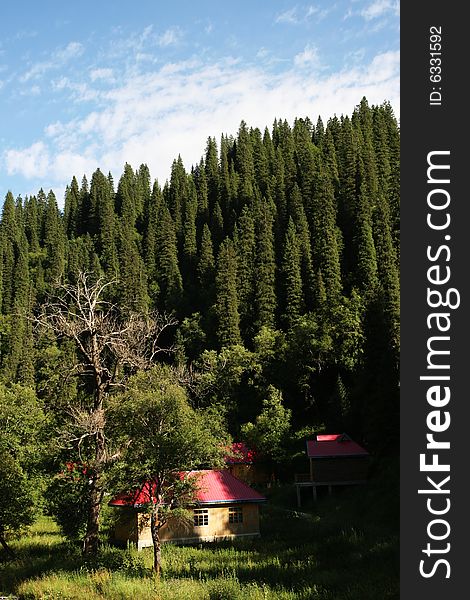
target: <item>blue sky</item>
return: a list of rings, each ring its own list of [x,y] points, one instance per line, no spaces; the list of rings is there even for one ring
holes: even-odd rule
[[[284,1],[190,2],[70,0],[18,1],[0,4],[0,200],[10,188],[15,196],[36,193],[40,187],[54,190],[62,203],[64,188],[73,176],[90,175],[98,166],[118,179],[126,161],[136,168],[144,161],[161,184],[168,176],[172,160],[180,153],[187,168],[199,160],[209,135],[220,139],[221,133],[235,134],[242,119],[252,126],[271,126],[275,116],[293,120],[296,116],[327,119],[331,116],[350,113],[364,95],[374,104],[389,99],[399,117],[399,6],[397,0],[349,0],[305,2]]]

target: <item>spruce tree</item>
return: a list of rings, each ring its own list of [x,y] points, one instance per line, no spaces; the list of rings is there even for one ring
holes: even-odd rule
[[[253,316],[255,261],[256,250],[255,227],[251,209],[245,204],[238,222],[238,238],[236,244],[236,248],[238,260],[238,275],[237,284],[239,303],[239,308],[241,323],[241,329],[245,332],[251,330],[253,325]]]
[[[236,168],[239,178],[239,182],[238,195],[242,205],[252,200],[254,195],[255,173],[252,141],[246,124],[243,120],[240,125],[236,142]]]
[[[236,286],[237,274],[237,263],[236,254],[233,242],[227,237],[222,243],[219,250],[215,282],[216,284],[216,299],[215,310],[217,317],[217,336],[219,344],[222,347],[241,343],[239,324],[238,299]]]
[[[208,224],[204,224],[198,256],[197,273],[197,277],[199,285],[199,292],[201,308],[205,312],[213,302],[214,285],[215,264],[211,234]]]
[[[255,326],[257,330],[263,326],[274,327],[277,304],[276,300],[275,283],[275,274],[276,268],[274,248],[273,223],[273,218],[270,206],[266,200],[259,200],[256,205],[256,215],[255,219],[256,237],[255,276],[254,275],[255,287],[254,295],[255,297]]]
[[[181,304],[183,288],[181,274],[179,266],[175,226],[169,210],[165,203],[161,203],[158,219],[159,226],[157,231],[156,242],[157,251],[156,256],[156,274],[159,287],[161,301],[159,307],[168,311],[173,311],[178,309]]]
[[[300,258],[296,229],[292,218],[290,218],[285,238],[283,258],[281,268],[281,274],[284,290],[284,305],[283,318],[288,329],[293,326],[301,313],[303,309],[302,281],[301,277]]]
[[[215,138],[208,137],[205,156],[205,172],[207,184],[208,194],[209,210],[212,211],[215,204],[219,198],[219,178],[218,155],[217,144]]]
[[[79,227],[79,221],[80,217],[79,213],[80,199],[80,193],[77,180],[76,180],[75,175],[72,179],[70,186],[67,186],[65,194],[64,213],[64,228],[68,238],[74,237],[78,235]]]
[[[51,284],[55,284],[60,281],[63,276],[65,268],[65,233],[63,229],[63,225],[62,218],[59,212],[56,199],[54,194],[51,190],[47,196],[46,209],[44,219],[44,240],[45,258],[44,262],[45,278],[46,283]]]
[[[90,198],[92,219],[90,231],[94,237],[95,241],[95,248],[104,271],[111,278],[117,278],[119,274],[119,265],[117,256],[116,241],[116,216],[114,210],[114,205],[113,190],[109,180],[98,168],[93,174],[90,187]]]

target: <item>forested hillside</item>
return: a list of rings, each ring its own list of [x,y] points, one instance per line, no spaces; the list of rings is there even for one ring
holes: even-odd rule
[[[195,407],[225,410],[230,432],[237,439],[241,425],[257,420],[267,397],[276,398],[291,412],[294,427],[323,424],[330,430],[350,432],[379,452],[393,449],[398,435],[399,257],[399,129],[390,104],[370,107],[364,98],[351,116],[315,122],[300,117],[292,124],[277,119],[271,129],[254,129],[242,122],[236,137],[209,138],[201,161],[187,173],[180,156],[173,163],[169,182],[154,182],[145,164],[136,171],[127,163],[119,180],[96,169],[90,180],[73,177],[66,190],[63,212],[54,194],[41,191],[24,199],[6,194],[0,226],[1,377],[7,386],[14,382],[35,389],[46,414],[58,415],[71,399],[87,392],[83,379],[61,377],[76,362],[74,345],[37,327],[38,315],[61,283],[76,284],[81,272],[112,282],[105,290],[118,320],[151,311],[174,316],[176,323],[165,330],[162,343],[173,351],[159,355],[159,360],[186,367],[191,377],[190,394]]]

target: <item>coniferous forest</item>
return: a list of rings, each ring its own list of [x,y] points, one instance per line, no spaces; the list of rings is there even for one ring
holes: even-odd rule
[[[316,431],[346,432],[376,455],[394,455],[398,440],[399,286],[399,128],[390,103],[371,107],[364,98],[351,115],[322,120],[297,118],[292,124],[280,119],[262,131],[242,121],[237,134],[208,139],[199,163],[186,170],[180,155],[174,160],[168,182],[156,182],[145,164],[136,169],[126,163],[122,174],[103,173],[98,167],[89,179],[73,172],[63,200],[44,190],[25,198],[8,193],[3,206],[0,229],[0,366],[3,424],[8,434],[0,445],[2,455],[20,477],[52,477],[67,465],[88,464],[95,491],[54,490],[66,495],[78,516],[84,499],[97,503],[103,499],[105,474],[114,439],[106,420],[93,430],[84,415],[112,415],[112,399],[125,391],[127,379],[155,364],[164,365],[185,389],[192,409],[203,413],[208,421],[235,440],[255,440],[276,463],[288,466],[280,476],[289,479],[289,454],[295,441]],[[107,335],[122,334],[118,342],[130,352],[138,342],[126,333],[144,329],[143,344],[158,329],[158,342],[142,361],[123,360],[115,342],[104,343],[99,369],[77,342],[84,332],[71,331],[80,314],[79,296],[84,290],[99,295],[96,306]],[[49,506],[54,505],[52,485],[40,484]],[[88,338],[100,340],[100,323],[89,325]],[[11,426],[7,408],[14,408],[23,420]]]
[[[236,425],[254,417],[261,405],[256,391],[268,382],[280,390],[297,423],[323,422],[334,429],[348,427],[379,449],[397,439],[397,374],[399,343],[399,130],[390,104],[369,107],[365,98],[350,117],[332,118],[326,124],[299,118],[291,126],[281,119],[262,132],[242,122],[236,137],[209,138],[201,161],[187,173],[180,156],[173,162],[170,179],[162,187],[142,164],[135,172],[128,164],[117,181],[97,168],[90,180],[73,177],[66,190],[63,212],[54,194],[40,190],[36,196],[15,198],[10,192],[4,202],[0,228],[1,370],[2,380],[35,387],[47,406],[51,401],[50,378],[70,350],[54,340],[38,338],[28,316],[36,315],[59,281],[74,283],[81,271],[116,283],[108,289],[108,299],[117,305],[122,315],[155,310],[175,317],[177,323],[168,332],[167,346],[175,349],[172,359],[203,371],[223,355],[238,363],[243,375],[224,397],[233,414],[232,434],[237,434]]]

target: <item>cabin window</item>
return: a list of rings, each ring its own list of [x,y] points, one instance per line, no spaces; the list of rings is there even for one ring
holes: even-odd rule
[[[229,508],[229,523],[243,523],[243,512],[242,507],[233,507]]]
[[[194,526],[196,527],[203,526],[207,526],[208,524],[208,510],[206,509],[195,509],[194,512]]]

